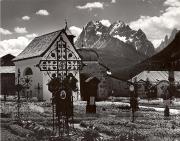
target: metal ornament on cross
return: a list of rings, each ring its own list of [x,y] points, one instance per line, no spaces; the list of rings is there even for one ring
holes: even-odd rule
[[[132,93],[134,90],[134,85],[130,85],[129,88],[129,89]]]
[[[15,87],[16,87],[17,97],[17,117],[18,123],[21,119],[20,114],[20,109],[21,105],[20,100],[20,92],[23,88],[23,87],[20,83],[20,70],[18,67],[18,74],[16,79],[17,83]]]
[[[40,71],[44,71],[47,72],[47,73],[52,80],[53,76],[54,75],[62,80],[67,76],[69,71],[74,71],[78,72],[81,69],[82,65],[82,61],[77,58],[73,51],[72,51],[68,48],[66,43],[61,36],[59,41],[57,41],[56,48],[51,51],[47,56],[45,60],[40,60],[38,66],[40,70]]]

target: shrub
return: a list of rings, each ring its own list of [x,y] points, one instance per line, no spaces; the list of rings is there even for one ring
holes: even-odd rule
[[[116,108],[120,109],[125,110],[130,110],[131,107],[128,105],[120,105]]]
[[[157,111],[153,108],[148,108],[150,107],[144,108],[145,107],[140,107],[140,110],[143,111],[148,111],[146,112],[151,111]]]
[[[81,123],[80,121],[80,126],[86,128],[87,128],[87,124],[83,121]]]
[[[9,126],[9,127],[12,131],[13,132],[18,135],[24,137],[26,137],[28,135],[33,135],[33,132],[18,125],[14,124],[12,125]]]
[[[100,137],[99,133],[95,130],[91,129],[87,129],[83,131],[83,140],[86,141],[92,141]]]

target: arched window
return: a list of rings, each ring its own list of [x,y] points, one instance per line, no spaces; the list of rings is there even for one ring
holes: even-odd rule
[[[29,67],[28,67],[24,70],[24,74],[23,72],[24,76],[28,75],[32,75],[33,73],[31,68]]]

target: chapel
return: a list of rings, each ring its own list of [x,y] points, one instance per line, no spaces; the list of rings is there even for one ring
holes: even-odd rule
[[[35,97],[39,100],[43,100],[50,101],[52,95],[48,89],[48,85],[54,73],[55,75],[57,70],[61,73],[58,74],[62,76],[62,77],[71,73],[77,80],[77,86],[78,90],[75,95],[74,93],[75,99],[78,99],[80,91],[80,81],[79,68],[79,64],[81,61],[81,57],[74,46],[73,40],[75,36],[66,31],[66,28],[64,29],[45,34],[41,36],[35,37],[23,51],[14,59],[13,59],[16,69],[15,74],[16,78],[18,77],[18,73],[20,73],[20,83],[26,88],[21,91],[21,96],[28,97]],[[62,60],[58,62],[57,60]]]

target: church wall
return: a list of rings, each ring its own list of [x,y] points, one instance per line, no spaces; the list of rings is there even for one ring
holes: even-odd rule
[[[19,67],[20,71],[20,79],[21,77],[20,83],[23,84],[24,84],[24,81],[21,79],[24,79],[26,77],[24,73],[25,73],[26,68],[28,68],[28,67],[32,69],[33,74],[32,75],[28,75],[28,76],[32,81],[31,83],[29,93],[28,91],[29,96],[34,97],[36,97],[41,100],[43,99],[42,88],[42,82],[43,78],[42,76],[42,72],[40,72],[39,68],[34,65],[37,65],[38,64],[41,58],[35,58],[31,59],[23,60],[15,62],[16,69],[15,76],[17,78],[18,70]],[[40,91],[39,95],[38,92],[37,88],[39,82],[41,88]],[[27,91],[25,90],[20,93],[25,96],[26,96]],[[17,83],[17,79],[16,80],[16,85]]]

